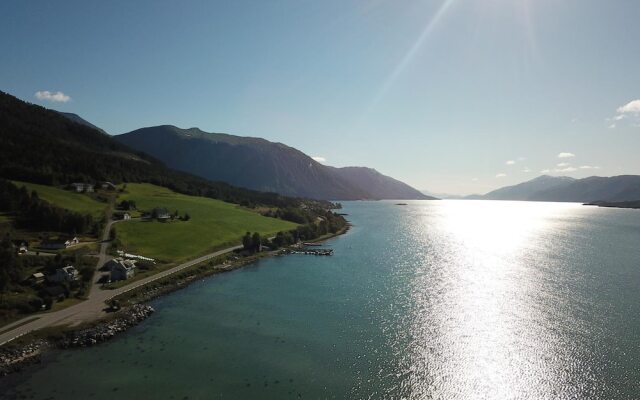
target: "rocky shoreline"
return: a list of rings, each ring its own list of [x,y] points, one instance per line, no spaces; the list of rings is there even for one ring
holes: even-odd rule
[[[65,349],[89,347],[106,341],[138,324],[155,312],[152,307],[143,303],[183,288],[197,280],[219,273],[232,271],[257,261],[257,258],[247,258],[228,264],[223,264],[214,269],[210,269],[205,272],[194,273],[180,279],[168,281],[142,288],[135,295],[135,300],[129,298],[128,302],[133,304],[119,311],[113,319],[103,320],[88,328],[67,331],[60,337],[53,339],[37,339],[16,347],[6,346],[0,347],[0,378],[13,373],[18,372],[31,365],[42,363],[42,354],[48,349]],[[348,224],[345,228],[335,234],[320,238],[323,241],[346,233],[350,229]],[[270,252],[270,256],[288,254],[280,250]]]
[[[59,339],[38,339],[25,345],[16,347],[6,347],[0,348],[0,377],[18,372],[31,365],[39,364],[44,351],[54,348],[65,349],[81,347],[89,347],[109,340],[118,334],[138,324],[150,316],[155,310],[149,305],[135,304],[120,311],[116,318],[100,322],[93,327],[67,332]]]
[[[0,348],[0,377],[2,377],[21,370],[30,365],[41,363],[41,355],[44,350],[50,348],[50,343],[46,340],[40,339],[16,348]]]
[[[93,327],[67,333],[61,340],[56,341],[55,347],[64,349],[78,347],[89,347],[109,340],[118,334],[138,324],[150,316],[155,311],[150,305],[136,304],[122,311],[126,314],[112,320],[103,322]]]

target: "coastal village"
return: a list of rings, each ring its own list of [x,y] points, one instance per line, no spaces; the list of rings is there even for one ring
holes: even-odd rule
[[[79,258],[74,254],[75,261],[66,256],[78,250],[85,250],[87,257],[91,257],[90,248],[99,244],[94,238],[87,236],[80,237],[76,235],[66,236],[62,235],[52,236],[46,233],[35,236],[26,231],[27,237],[11,240],[11,247],[16,256],[33,256],[41,259],[41,265],[37,264],[30,268],[33,272],[21,283],[25,289],[30,289],[36,296],[31,301],[33,311],[52,309],[55,303],[61,303],[72,297],[82,297],[88,289],[80,290],[83,285],[90,286],[90,279],[83,278],[75,264]],[[114,247],[106,262],[98,268],[95,282],[106,288],[112,283],[134,279],[139,264],[150,265],[156,264],[155,259],[141,255],[131,254]],[[132,221],[131,211],[135,211],[140,221],[167,223],[174,220],[189,220],[189,215],[178,217],[177,212],[172,215],[166,207],[156,207],[147,211],[138,211],[134,202],[122,201],[111,214],[113,222]],[[75,193],[87,195],[103,195],[115,198],[118,188],[112,182],[103,182],[96,184],[80,182],[67,185],[64,189]]]
[[[303,238],[312,239],[313,235],[302,233],[296,240],[289,232],[280,232],[269,238],[256,233],[246,232],[240,244],[199,257],[187,255],[184,263],[159,260],[149,254],[129,250],[118,233],[120,224],[145,227],[149,235],[166,228],[170,231],[186,223],[196,223],[187,211],[181,213],[164,206],[163,196],[153,197],[140,208],[132,198],[123,195],[129,192],[126,184],[76,182],[69,185],[46,189],[74,200],[90,200],[104,208],[104,221],[100,225],[100,230],[67,233],[20,229],[5,233],[5,249],[9,258],[20,262],[23,267],[22,277],[3,298],[0,304],[7,313],[13,306],[14,314],[5,314],[0,339],[0,359],[11,360],[31,359],[39,354],[39,346],[16,353],[12,346],[1,346],[31,331],[26,327],[39,321],[45,322],[47,318],[79,307],[97,310],[74,319],[79,326],[104,317],[106,324],[98,324],[95,328],[70,330],[65,340],[55,345],[61,347],[91,345],[107,339],[150,315],[154,311],[146,307],[140,308],[135,301],[121,312],[122,305],[119,299],[123,294],[141,290],[146,293],[145,285],[158,282],[167,287],[179,287],[190,276],[180,272],[200,265],[208,260],[218,260],[219,266],[209,271],[213,272],[229,270],[262,255],[279,255],[291,254],[325,256],[333,255],[333,249],[319,247],[316,242],[303,242]],[[316,224],[327,224],[327,217],[316,217]],[[30,197],[36,198],[40,196],[34,189]],[[0,369],[0,374],[9,371]]]

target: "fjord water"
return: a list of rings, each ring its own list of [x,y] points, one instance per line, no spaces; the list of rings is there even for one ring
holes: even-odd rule
[[[390,202],[348,202],[344,209],[355,226],[348,234],[328,242],[336,251],[334,257],[290,256],[267,259],[246,268],[201,281],[184,290],[152,302],[158,312],[133,330],[109,343],[85,350],[58,352],[47,363],[20,377],[6,395],[56,399],[81,398],[104,399],[316,398],[553,399],[640,398],[640,211],[589,207],[576,204],[481,201],[417,201],[401,207]]]

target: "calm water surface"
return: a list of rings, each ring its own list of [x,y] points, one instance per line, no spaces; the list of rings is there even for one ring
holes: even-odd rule
[[[4,398],[65,399],[355,398],[360,399],[632,399],[640,397],[640,211],[593,208],[574,204],[476,201],[438,201],[397,206],[390,202],[359,202],[343,204],[354,226],[350,233],[329,242],[336,252],[333,257],[291,256],[269,259],[244,269],[208,279],[151,303],[159,311],[145,322],[112,342],[86,350],[55,353],[47,364],[2,384]]]

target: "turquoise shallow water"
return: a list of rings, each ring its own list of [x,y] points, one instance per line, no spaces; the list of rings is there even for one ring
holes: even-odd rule
[[[640,398],[640,211],[595,208],[573,204],[477,201],[415,202],[399,207],[390,202],[356,202],[343,204],[354,226],[348,234],[328,242],[336,250],[333,257],[293,256],[272,258],[240,270],[207,279],[152,303],[158,312],[136,328],[109,343],[85,350],[57,352],[42,366],[0,384],[4,398],[65,399],[199,399],[292,398],[577,399]]]

